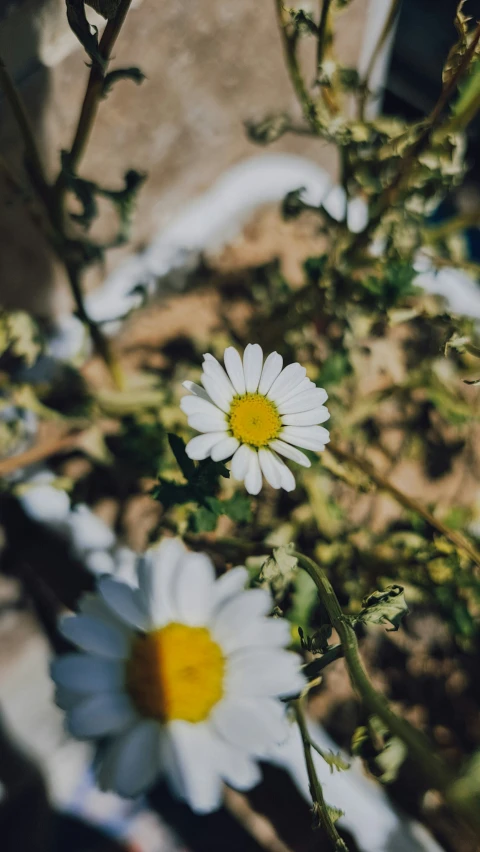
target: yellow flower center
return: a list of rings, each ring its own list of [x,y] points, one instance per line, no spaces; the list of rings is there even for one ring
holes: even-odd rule
[[[242,396],[234,398],[231,404],[229,417],[230,427],[234,437],[242,443],[258,448],[266,446],[279,435],[281,427],[281,420],[276,407],[272,402],[262,395],[257,393],[248,393]]]
[[[220,646],[213,641],[208,630],[202,627],[191,627],[178,623],[171,623],[166,626],[146,634],[140,634],[135,638],[127,668],[126,684],[127,689],[141,715],[163,721],[178,719],[196,723],[207,718],[212,708],[222,697],[225,662]]]

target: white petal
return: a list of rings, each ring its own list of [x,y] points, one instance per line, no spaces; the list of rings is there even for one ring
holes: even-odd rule
[[[229,378],[222,365],[215,359],[211,360],[204,360],[203,367],[202,383],[206,387],[204,380],[205,376],[209,378],[216,386],[227,402],[230,402],[235,394],[235,390]]]
[[[80,504],[73,509],[65,520],[65,522],[70,529],[72,540],[72,545],[77,552],[82,553],[87,550],[107,549],[113,546],[116,540],[115,535],[110,527],[89,509],[86,505]]]
[[[206,432],[227,431],[227,422],[224,413],[217,409],[218,415],[210,415],[198,413],[198,414],[189,415],[188,422],[191,428],[201,432]]]
[[[77,692],[62,686],[57,685],[55,691],[55,704],[64,711],[68,711],[75,707],[79,703],[85,699],[85,694]]]
[[[296,654],[278,649],[262,648],[255,647],[242,650],[231,654],[228,660],[228,669],[226,677],[226,694],[242,696],[291,696],[299,693],[305,684],[305,680],[300,671],[300,659]]]
[[[216,580],[212,593],[212,608],[218,609],[225,601],[244,589],[248,579],[248,572],[246,568],[242,566],[238,566],[228,571]]]
[[[277,465],[275,463],[273,454],[268,450],[261,448],[258,453],[258,457],[261,469],[264,476],[268,483],[275,489],[279,489],[281,486],[281,475]]]
[[[270,698],[233,698],[228,696],[216,706],[212,714],[212,725],[226,741],[235,746],[258,756],[263,756],[275,745],[285,741],[288,735],[288,724],[286,718],[285,709],[278,700]]]
[[[208,725],[204,723],[193,724],[185,721],[175,720],[168,725],[168,735],[171,740],[176,768],[181,775],[183,797],[194,811],[198,813],[207,813],[217,809],[221,803],[221,779],[215,764],[215,755],[213,743],[213,738]],[[178,792],[179,785],[174,775],[174,786]],[[168,776],[172,776],[171,769],[167,766]]]
[[[245,380],[246,392],[253,393],[257,391],[262,371],[263,361],[263,354],[262,349],[259,344],[248,344],[245,349],[243,359],[243,365]]]
[[[232,478],[242,482],[247,474],[251,450],[247,445],[241,445],[233,456],[231,467]]]
[[[177,538],[165,538],[155,547],[147,551],[139,562],[138,571],[140,594],[143,607],[148,614],[150,627],[160,627],[177,617],[174,588],[181,562],[188,552],[182,541]]]
[[[181,561],[175,580],[175,597],[177,620],[191,626],[202,626],[208,623],[211,606],[212,587],[215,581],[215,572],[213,564],[207,555],[200,553],[188,553]]]
[[[216,378],[203,373],[201,379],[204,386],[208,393],[210,398],[216,406],[226,413],[228,413],[230,408],[230,401],[233,395],[227,397],[224,393],[221,385]]]
[[[86,615],[65,616],[60,623],[60,630],[65,637],[84,651],[93,653],[107,658],[120,659],[124,658],[128,655],[130,647],[130,632]]]
[[[291,426],[287,426],[282,429],[279,437],[284,441],[299,447],[316,451],[321,451],[325,448],[325,444],[329,442],[330,438],[328,430],[321,426],[297,427]]]
[[[109,577],[101,577],[98,583],[98,587],[100,594],[104,601],[114,614],[127,624],[139,629],[144,629],[147,623],[147,616],[142,604],[141,598],[137,589],[133,589],[127,584]]]
[[[307,456],[299,450],[292,446],[280,440],[276,439],[269,444],[270,448],[276,452],[301,465],[307,468],[311,466],[311,462]]]
[[[298,385],[292,386],[288,392],[284,394],[281,398],[277,400],[277,404],[282,406],[288,401],[295,397],[299,396],[304,393],[308,391],[312,391],[317,389],[315,383],[306,377],[300,381]]]
[[[266,395],[270,389],[273,383],[279,375],[282,369],[283,363],[283,357],[276,352],[272,352],[267,358],[264,364],[258,389],[258,392],[263,395]]]
[[[53,679],[59,686],[64,687],[78,693],[108,692],[122,690],[124,683],[124,665],[118,661],[114,661],[86,654],[69,653],[54,660],[51,665],[51,674]]]
[[[197,396],[187,395],[180,400],[180,407],[183,412],[189,416],[199,414],[210,416],[220,416],[223,420],[223,415],[217,406],[211,400],[209,401]]]
[[[215,377],[217,381],[221,384],[225,395],[230,399],[235,393],[235,389],[223,367],[218,360],[208,353],[204,355],[204,361],[202,366],[205,373],[212,377]]]
[[[225,351],[224,356],[224,361],[226,370],[234,388],[237,394],[241,395],[246,393],[245,379],[242,362],[241,358],[237,350],[232,347],[228,347]]]
[[[199,435],[190,440],[186,446],[186,453],[188,457],[194,460],[202,460],[208,458],[213,448],[216,444],[225,440],[225,431],[220,432],[210,432]]]
[[[204,389],[204,388],[197,384],[191,381],[183,381],[183,387],[188,390],[191,394],[204,399],[208,401],[210,400],[208,393]]]
[[[252,495],[256,495],[260,492],[262,485],[262,476],[257,453],[249,448],[249,456],[247,472],[244,481],[247,492]]]
[[[100,693],[86,697],[69,712],[67,718],[68,729],[73,736],[79,738],[101,737],[119,732],[132,724],[139,718],[129,697],[124,693],[109,693]]]
[[[317,425],[324,422],[329,419],[330,415],[328,409],[322,405],[307,411],[284,415],[281,418],[283,424],[293,426],[308,426]]]
[[[267,397],[273,401],[278,405],[287,394],[294,390],[304,378],[306,373],[306,369],[296,362],[287,366],[280,374],[274,382],[267,395]]]
[[[232,653],[243,648],[256,646],[261,647],[267,646],[284,648],[290,644],[291,640],[291,630],[289,622],[285,619],[281,618],[257,618],[252,622],[246,622],[233,634],[226,639],[222,644],[223,649],[228,653]]]
[[[249,790],[258,784],[261,780],[261,772],[257,763],[245,754],[245,751],[235,747],[220,738],[217,737],[212,740],[214,748],[215,760],[219,773],[225,782],[230,786],[241,791],[245,791]]]
[[[234,454],[240,445],[240,443],[235,437],[227,437],[213,447],[211,454],[211,458],[215,461],[221,461],[230,457]]]
[[[301,393],[292,395],[278,407],[279,414],[291,414],[310,410],[318,407],[324,404],[326,394],[318,387],[313,389],[309,389]]]
[[[212,622],[212,634],[225,652],[229,652],[230,647],[234,645],[236,633],[246,626],[251,626],[254,619],[267,614],[272,609],[272,601],[270,593],[265,589],[254,589],[245,591],[226,600],[223,606],[217,610]]]
[[[274,472],[275,480],[279,482],[278,486],[289,492],[295,489],[295,479],[292,473],[280,458],[273,451],[270,453],[271,457],[270,463]]]
[[[107,747],[104,752],[98,776],[99,785],[102,790],[112,790],[125,797],[135,797],[150,787],[155,780],[160,770],[160,754],[161,732],[158,723],[152,720],[143,720],[135,725],[121,736],[115,738]]]

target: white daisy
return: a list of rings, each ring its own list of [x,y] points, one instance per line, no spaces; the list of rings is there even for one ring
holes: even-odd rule
[[[244,590],[248,571],[238,566],[216,580],[213,564],[205,554],[188,552],[180,541],[169,539],[137,561],[138,586],[131,586],[107,576],[99,580],[98,593],[83,597],[79,614],[62,619],[62,633],[82,651],[60,657],[52,664],[52,675],[57,685],[57,702],[66,712],[70,734],[80,738],[108,738],[99,760],[98,776],[100,787],[133,797],[149,787],[163,773],[174,791],[198,812],[208,812],[220,806],[223,782],[243,791],[257,784],[261,776],[255,758],[263,757],[288,734],[285,709],[278,697],[296,695],[304,685],[298,656],[284,649],[289,642],[289,626],[285,620],[266,618],[273,604],[266,589]]]
[[[310,467],[310,460],[299,448],[322,452],[329,440],[329,431],[320,425],[330,417],[324,402],[329,398],[325,390],[317,387],[306,376],[306,369],[296,362],[283,368],[283,358],[276,352],[271,353],[263,363],[263,349],[257,344],[248,344],[242,358],[233,347],[226,348],[224,355],[225,370],[211,354],[205,354],[201,379],[203,387],[190,381],[184,382],[184,387],[192,394],[181,399],[181,408],[187,414],[189,425],[203,434],[192,439],[185,450],[190,458],[200,460],[210,457],[217,462],[233,456],[231,470],[234,478],[245,482],[246,491],[254,495],[260,492],[262,485],[262,474],[272,487],[292,491],[295,486],[294,476],[279,456],[283,456],[306,467]]]

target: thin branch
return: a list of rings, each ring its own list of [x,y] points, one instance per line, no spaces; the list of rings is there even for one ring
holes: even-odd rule
[[[369,93],[369,81],[380,54],[393,27],[398,14],[401,0],[392,0],[388,14],[377,42],[370,57],[360,88],[359,116],[362,121],[364,117],[366,103]]]
[[[20,469],[45,460],[58,453],[74,449],[77,445],[81,436],[81,432],[77,429],[75,431],[64,434],[38,444],[23,452],[7,458],[0,461],[0,477],[5,477]]]
[[[25,147],[25,158],[29,172],[35,185],[45,202],[50,198],[50,188],[31,125],[21,97],[12,79],[2,58],[0,56],[0,88],[3,92],[15,118]]]
[[[91,70],[68,160],[71,168],[75,173],[84,154],[91,134],[102,96],[105,77],[113,49],[130,7],[132,0],[121,0],[115,17],[107,22],[106,26],[99,45],[99,52],[104,61],[103,68],[97,63],[93,63]],[[63,173],[60,173],[56,183],[55,190],[58,195],[58,202],[62,201],[65,189]]]
[[[289,27],[290,23],[288,15],[283,5],[282,0],[275,0],[275,5],[279,27],[281,35],[285,58],[288,72],[294,89],[301,106],[304,117],[317,137],[322,129],[316,115],[316,107],[307,89],[299,64],[297,54],[297,37],[289,32]]]
[[[316,59],[317,67],[316,66],[317,73],[323,62],[326,49],[328,45],[329,25],[329,14],[332,0],[322,0],[322,6],[318,30]]]
[[[447,801],[465,820],[477,832],[480,828],[480,814],[475,802],[466,799],[459,801],[454,797],[453,788],[455,778],[448,767],[433,749],[427,737],[408,722],[394,713],[385,697],[375,689],[366,671],[359,653],[357,637],[349,620],[344,616],[333,588],[324,571],[317,563],[300,553],[294,553],[300,566],[309,574],[315,583],[321,600],[328,614],[332,626],[336,631],[343,647],[346,664],[351,683],[370,713],[379,717],[393,734],[401,739],[428,785],[442,793]]]
[[[419,515],[434,529],[450,541],[456,548],[465,552],[479,568],[480,566],[480,554],[472,544],[462,535],[456,531],[451,529],[438,519],[418,501],[406,494],[381,474],[376,471],[372,463],[365,458],[361,458],[353,453],[343,449],[331,441],[328,445],[328,450],[338,459],[354,466],[367,475],[380,489],[389,493],[406,509]]]
[[[320,784],[313,759],[312,750],[312,745],[301,704],[301,699],[297,699],[291,702],[299,729],[301,734],[309,783],[310,793],[312,798],[315,815],[320,825],[325,829],[333,848],[337,852],[348,852],[348,848],[338,832],[327,805],[324,797],[322,788]]]

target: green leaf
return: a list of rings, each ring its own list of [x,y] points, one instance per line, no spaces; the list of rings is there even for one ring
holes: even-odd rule
[[[404,596],[404,590],[402,586],[395,584],[388,586],[384,591],[376,591],[365,597],[362,602],[362,609],[360,613],[353,618],[355,623],[361,622],[365,624],[392,624],[390,631],[397,631],[403,618],[408,612],[408,608]]]
[[[115,69],[106,75],[103,83],[102,96],[104,98],[108,95],[115,84],[121,80],[131,80],[139,86],[146,78],[142,71],[137,67],[129,67],[127,68],[123,68]]]
[[[196,470],[195,463],[187,456],[185,448],[186,446],[184,441],[178,436],[172,433],[168,433],[168,442],[177,462],[184,477],[189,481],[195,477]]]
[[[337,822],[344,814],[345,812],[335,806],[331,806],[327,804],[326,807],[331,819],[333,823]]]
[[[32,366],[36,361],[42,350],[42,342],[38,328],[29,314],[23,311],[0,312],[0,357],[8,352],[14,357],[22,359],[27,366]]]
[[[274,549],[272,555],[264,562],[258,579],[265,585],[270,587],[275,599],[279,600],[296,577],[298,570],[297,558],[291,554],[295,546],[291,543]]]
[[[221,514],[224,514],[233,521],[239,523],[247,523],[251,521],[252,517],[252,508],[250,499],[239,491],[230,498],[222,501],[218,501],[221,505]]]
[[[120,4],[120,0],[86,0],[87,4],[103,17],[108,20],[112,20],[116,14]]]
[[[87,54],[94,64],[98,65],[103,71],[106,66],[105,59],[99,51],[98,33],[96,27],[90,25],[86,16],[84,0],[66,0],[67,16],[68,22],[75,35],[84,48]]]
[[[201,505],[196,511],[192,512],[189,518],[188,529],[195,533],[208,532],[215,530],[218,518],[218,514],[209,510],[209,509]]]

